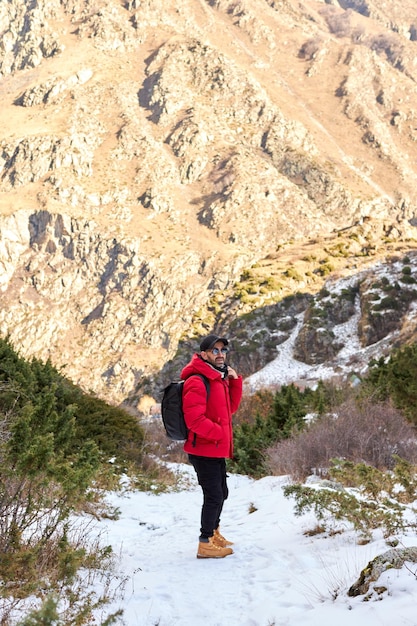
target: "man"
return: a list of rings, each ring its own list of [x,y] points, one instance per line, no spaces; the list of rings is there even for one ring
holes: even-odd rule
[[[185,380],[183,391],[183,403],[184,417],[190,432],[183,448],[196,472],[198,480],[203,492],[203,503],[201,513],[201,525],[197,558],[221,558],[233,553],[230,542],[221,535],[219,527],[223,505],[228,496],[226,469],[226,459],[233,456],[232,414],[237,410],[242,396],[242,379],[231,366],[226,365],[226,357],[228,350],[228,339],[211,334],[200,342],[200,353],[196,353],[182,371],[181,378]],[[209,394],[202,378],[193,374],[204,375],[209,382]]]

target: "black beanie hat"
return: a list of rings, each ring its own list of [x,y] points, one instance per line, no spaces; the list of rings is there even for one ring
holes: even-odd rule
[[[215,344],[216,342],[220,341],[225,345],[223,346],[227,346],[229,342],[226,338],[217,336],[218,335],[211,334],[213,335],[209,335],[202,340],[200,344],[200,351],[207,351],[211,349]]]

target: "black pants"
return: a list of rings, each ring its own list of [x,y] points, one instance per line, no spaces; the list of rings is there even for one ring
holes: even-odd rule
[[[189,459],[197,474],[198,482],[202,489],[203,493],[203,502],[201,514],[201,520],[200,539],[206,539],[212,536],[214,531],[220,525],[220,517],[224,502],[228,496],[227,478],[226,469],[226,460],[223,458],[217,458],[205,457],[189,454]]]

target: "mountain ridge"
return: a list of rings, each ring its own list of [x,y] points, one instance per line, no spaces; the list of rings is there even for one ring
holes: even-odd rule
[[[417,10],[413,3],[381,0],[283,1],[181,0],[171,7],[158,0],[36,0],[27,6],[13,0],[0,6],[0,25],[2,30],[0,100],[4,114],[0,123],[0,244],[1,290],[0,331],[27,355],[50,358],[82,386],[115,403],[137,400],[142,392],[156,393],[157,382],[173,369],[184,348],[193,349],[193,336],[213,330],[233,331],[233,318],[276,304],[297,291],[315,296],[330,273],[346,274],[415,250],[417,230],[416,200],[413,185],[417,160],[416,66]],[[250,323],[240,341],[259,349],[259,359],[240,360],[247,376],[263,366],[274,351],[250,339]],[[404,310],[397,324],[407,323]]]

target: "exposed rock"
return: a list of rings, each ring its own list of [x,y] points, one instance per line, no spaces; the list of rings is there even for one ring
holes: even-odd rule
[[[297,338],[297,342],[294,353],[294,357],[299,360],[310,365],[332,361],[344,344],[336,342],[334,334],[331,330],[322,327],[314,329],[304,325]]]
[[[91,176],[94,143],[90,142],[88,137],[82,134],[75,134],[68,137],[61,138],[49,136],[25,138],[14,144],[3,144],[0,158],[2,185],[3,189],[16,188],[41,179],[50,171],[56,171],[62,168],[68,168],[78,177]]]
[[[0,48],[0,75],[6,75],[18,70],[37,67],[44,59],[58,54],[64,50],[64,46],[59,42],[59,35],[51,30],[47,20],[56,18],[59,8],[59,0],[38,0],[32,3],[5,2],[0,5],[0,22],[2,26],[2,42]]]
[[[107,397],[115,401],[128,394],[143,371],[138,361],[138,354],[148,354],[145,370],[151,371],[163,354],[170,355],[185,324],[190,323],[192,310],[184,306],[187,302],[203,302],[204,296],[195,277],[202,272],[200,259],[186,251],[163,274],[153,261],[142,256],[138,240],[119,240],[99,231],[93,222],[44,212],[21,214],[3,220],[0,227],[1,275],[2,286],[0,324],[1,334],[8,334],[24,354],[36,354],[44,360],[54,355],[54,361],[65,366],[67,374],[90,389],[102,393],[105,385]]]
[[[127,47],[132,46],[135,42],[135,30],[127,19],[125,12],[119,5],[112,2],[108,2],[103,6],[93,11],[82,21],[76,33],[81,37],[88,37],[93,39],[95,44],[100,50],[107,51],[119,51],[123,52]]]
[[[92,78],[92,70],[86,68],[81,70],[74,75],[65,80],[56,77],[41,85],[38,85],[24,92],[18,102],[23,106],[35,106],[41,104],[50,104],[58,101],[67,90],[83,84]]]
[[[368,594],[364,599],[369,599],[371,595],[375,592],[377,596],[387,590],[373,585],[373,589],[370,593],[370,588],[373,583],[377,582],[382,573],[390,569],[401,569],[406,562],[417,563],[417,547],[408,547],[406,548],[394,548],[374,558],[362,571],[358,580],[349,588],[348,595],[352,597]]]

